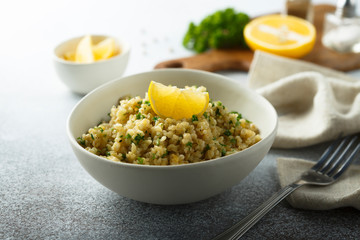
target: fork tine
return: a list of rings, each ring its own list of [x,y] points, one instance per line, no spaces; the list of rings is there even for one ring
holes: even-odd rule
[[[331,176],[335,179],[337,179],[342,173],[346,171],[346,170],[350,165],[355,158],[356,154],[359,152],[360,148],[360,143],[358,143],[354,150],[352,152],[348,157],[341,165],[337,167],[337,173],[331,173],[336,175]]]
[[[327,168],[320,172],[326,173],[328,176],[332,176],[338,169],[343,163],[341,163],[348,160],[345,157],[348,153],[352,146],[355,142],[357,140],[358,136],[353,136],[350,141],[345,148],[341,153],[339,151],[340,156],[331,163],[328,168]],[[329,168],[330,166],[330,170]]]
[[[334,153],[329,159],[328,157],[336,146],[338,145],[341,140],[342,134],[340,134],[340,136],[334,141],[332,143],[325,151],[322,155],[318,161],[312,168],[312,170],[317,171],[324,168],[325,167],[329,164],[329,160],[330,160],[334,157]],[[343,140],[340,145],[341,147],[344,143],[344,140]]]

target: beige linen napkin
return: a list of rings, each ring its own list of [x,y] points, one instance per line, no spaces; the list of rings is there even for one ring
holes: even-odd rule
[[[272,147],[283,148],[294,148],[307,146],[334,139],[339,136],[341,132],[346,135],[360,131],[360,81],[352,78],[346,74],[303,61],[281,57],[259,51],[256,51],[249,73],[248,83],[250,88],[252,88],[269,100],[276,109],[279,116],[278,134]]]
[[[278,132],[273,147],[284,148],[294,148],[307,146],[337,138],[341,132],[345,135],[360,131],[360,81],[352,78],[346,74],[303,61],[285,58],[258,51],[256,51],[249,73],[249,86],[269,100],[278,112],[279,118]],[[286,198],[293,207],[307,209],[322,210],[350,206],[360,209],[360,166],[353,166],[335,183],[325,187],[303,186]],[[302,173],[312,167],[314,162],[300,159],[280,158],[277,161],[277,167],[280,184],[283,187],[298,179]]]
[[[349,206],[353,207],[360,210],[360,166],[356,165],[352,165],[338,180],[338,181],[328,186],[302,186],[287,197],[287,200],[293,207],[305,209],[320,210],[325,210]],[[311,168],[314,164],[314,162],[300,159],[284,158],[278,158],[277,163],[278,172],[281,188],[297,180],[303,172]]]

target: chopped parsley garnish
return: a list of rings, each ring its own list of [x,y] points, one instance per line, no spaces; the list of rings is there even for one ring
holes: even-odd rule
[[[229,113],[235,114],[239,115],[237,116],[237,120],[240,120],[242,118],[242,114],[235,111],[233,111]]]
[[[144,162],[144,158],[138,157],[137,156],[137,161],[139,164],[143,164]]]
[[[150,101],[145,101],[145,104],[149,106],[150,106]]]
[[[140,112],[136,114],[136,119],[141,119],[145,118],[144,114],[143,116]]]
[[[137,134],[134,139],[136,144],[140,144],[138,143],[142,140],[144,140],[144,136],[143,136],[139,134]]]
[[[206,112],[204,112],[203,115],[205,119],[208,119],[208,113]]]
[[[236,144],[237,140],[234,138],[233,138],[229,141],[233,144]]]
[[[205,148],[204,149],[204,153],[208,151],[209,149],[210,151],[210,147],[209,144],[206,144]]]
[[[77,139],[78,141],[81,145],[85,145],[85,141],[82,137],[78,137]]]
[[[129,134],[128,134],[124,137],[127,139],[131,139],[133,137]]]
[[[94,140],[95,139],[92,133],[91,134],[91,138]]]
[[[156,121],[160,118],[158,116],[154,116],[153,119],[155,121]]]
[[[135,106],[140,109],[141,107],[142,101],[137,102],[138,105]]]
[[[126,154],[123,153],[122,156],[123,160],[127,159],[126,158]]]
[[[168,150],[166,150],[166,151],[161,157],[163,158],[168,155]]]
[[[108,150],[106,153],[106,156],[110,156],[111,154]]]
[[[225,129],[224,135],[228,136],[232,135],[231,131],[227,129],[226,131]]]
[[[190,149],[192,146],[192,142],[188,142],[187,144],[186,142],[186,147],[187,145]]]
[[[192,122],[197,121],[198,121],[198,117],[196,115],[192,115]]]
[[[101,133],[105,130],[101,127],[96,127],[93,129],[97,129],[100,130]]]
[[[218,116],[221,116],[220,109],[218,108],[216,108],[216,112],[214,113]]]
[[[223,149],[221,151],[221,156],[225,156],[226,155],[226,151],[227,150]]]

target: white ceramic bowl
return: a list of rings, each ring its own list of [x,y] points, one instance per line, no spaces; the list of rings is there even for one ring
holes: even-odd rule
[[[84,36],[80,36],[66,41],[58,45],[54,50],[53,63],[54,61],[55,70],[62,81],[69,89],[76,93],[85,94],[108,81],[116,79],[122,76],[126,68],[129,59],[130,45],[125,40],[113,37],[119,46],[120,50],[120,54],[117,55],[105,60],[97,61],[93,63],[79,63],[68,61],[63,58],[64,53],[75,50],[79,42]],[[104,35],[92,35],[93,43],[95,44],[108,37]]]
[[[89,174],[106,187],[123,196],[143,202],[159,204],[181,204],[199,201],[215,195],[237,184],[253,170],[268,152],[274,140],[277,128],[277,115],[272,105],[265,99],[255,92],[228,78],[217,74],[194,70],[176,69],[164,69],[151,71],[129,76],[113,81],[98,88],[83,98],[73,109],[68,119],[67,126],[67,133],[74,152],[81,164]],[[119,97],[127,95],[144,97],[151,80],[180,87],[187,85],[205,86],[209,92],[211,99],[222,101],[228,109],[240,112],[244,116],[254,122],[259,127],[263,140],[243,151],[217,159],[184,165],[172,166],[151,166],[114,162],[97,156],[85,150],[77,143],[76,139],[100,121],[106,119],[107,114],[112,106],[117,105]]]

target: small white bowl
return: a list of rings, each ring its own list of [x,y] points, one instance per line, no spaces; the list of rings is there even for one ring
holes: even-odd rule
[[[199,201],[215,195],[237,184],[253,170],[268,152],[275,138],[277,127],[277,114],[272,105],[264,98],[253,91],[244,87],[239,83],[220,75],[196,70],[174,69],[161,69],[129,76],[115,80],[98,88],[83,98],[73,109],[67,121],[67,133],[74,152],[81,164],[91,176],[106,187],[123,196],[143,202],[158,204],[181,204]],[[234,110],[239,112],[258,126],[262,140],[249,148],[237,153],[223,157],[198,163],[173,166],[154,166],[138,165],[111,161],[100,157],[87,151],[79,145],[76,139],[89,129],[105,119],[112,106],[118,104],[118,99],[123,96],[139,96],[144,97],[151,80],[180,87],[187,85],[205,86],[213,100],[220,100],[230,111]]]
[[[129,58],[130,46],[128,42],[118,38],[114,38],[120,49],[120,53],[117,55],[105,60],[97,61],[93,63],[78,63],[65,60],[63,57],[66,52],[75,51],[76,48],[79,42],[84,36],[80,36],[66,41],[58,45],[54,50],[53,60],[56,72],[64,84],[72,91],[81,94],[86,94],[97,87],[111,80],[113,80],[122,76],[126,68]],[[95,44],[108,37],[104,35],[91,35]]]

